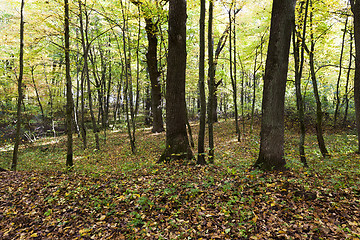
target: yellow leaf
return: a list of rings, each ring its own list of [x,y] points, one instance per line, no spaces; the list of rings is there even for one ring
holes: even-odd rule
[[[122,195],[117,198],[117,199],[121,201],[125,200],[126,198],[126,197]]]
[[[281,234],[285,234],[286,232],[282,230],[279,230],[278,233]]]
[[[80,235],[86,235],[90,230],[86,228],[79,230]]]
[[[256,222],[258,218],[259,217],[255,214],[253,215],[256,215],[252,218],[252,222],[256,223]]]
[[[37,233],[32,233],[34,234],[30,235],[31,238],[35,238],[39,236],[38,235]]]
[[[101,221],[105,220],[106,216],[104,215],[103,215],[98,219]]]

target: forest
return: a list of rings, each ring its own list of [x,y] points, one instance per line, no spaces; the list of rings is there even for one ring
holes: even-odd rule
[[[115,0],[8,0],[0,2],[0,239],[317,239],[360,239],[360,0],[262,0]]]

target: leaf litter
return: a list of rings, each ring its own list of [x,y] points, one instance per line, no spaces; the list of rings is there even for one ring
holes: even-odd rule
[[[231,141],[231,134],[223,134],[217,139],[218,147],[217,164],[200,167],[191,163],[154,164],[153,160],[141,152],[134,157],[123,153],[102,153],[101,160],[92,164],[107,164],[115,166],[116,162],[133,161],[131,166],[140,165],[135,159],[146,162],[139,167],[129,167],[125,172],[120,169],[99,171],[76,171],[68,173],[58,170],[39,170],[12,172],[0,172],[0,239],[360,239],[360,214],[359,159],[358,155],[349,153],[333,153],[332,159],[323,159],[316,157],[308,157],[311,168],[305,169],[296,163],[296,141],[292,142],[291,135],[287,140],[287,154],[290,170],[283,172],[265,172],[250,169],[251,162],[256,156],[257,139],[246,135],[241,143]],[[231,122],[217,125],[218,131],[226,131]],[[99,156],[95,155],[80,158],[85,162]],[[150,154],[157,156],[158,149],[153,146]],[[144,142],[145,150],[150,146]],[[142,133],[145,140],[147,133]],[[110,154],[117,154],[116,158]]]

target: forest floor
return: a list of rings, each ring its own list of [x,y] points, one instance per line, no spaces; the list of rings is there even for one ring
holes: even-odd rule
[[[215,165],[197,166],[191,161],[187,163],[155,164],[165,146],[165,134],[152,134],[148,128],[137,131],[137,154],[131,153],[126,134],[121,131],[108,131],[106,139],[102,135],[102,150],[92,151],[92,145],[86,150],[82,149],[80,139],[75,137],[74,168],[72,172],[65,172],[66,137],[40,139],[34,143],[23,145],[20,151],[18,172],[0,172],[0,239],[360,239],[360,156],[354,153],[356,149],[356,136],[350,131],[326,131],[325,139],[332,158],[325,159],[321,157],[312,130],[306,137],[306,151],[309,168],[303,168],[298,159],[297,143],[298,135],[290,126],[286,131],[286,144],[285,149],[289,170],[284,172],[265,172],[251,169],[259,150],[259,127],[255,127],[253,134],[243,133],[241,142],[236,141],[233,121],[228,120],[215,124],[216,148]],[[9,168],[12,151],[4,145],[0,149],[0,167]],[[193,126],[193,132],[197,134],[197,126]]]

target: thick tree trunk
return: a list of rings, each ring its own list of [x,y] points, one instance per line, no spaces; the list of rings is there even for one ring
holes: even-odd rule
[[[287,77],[289,52],[293,20],[296,0],[290,0],[286,1],[278,0],[274,0],[273,3],[271,24],[270,35],[267,58],[264,79],[264,85],[262,107],[262,121],[260,137],[260,149],[259,156],[254,166],[265,170],[280,169],[284,169],[286,162],[284,158],[284,107],[285,93]]]
[[[21,114],[21,105],[23,98],[23,83],[22,85],[24,66],[24,16],[23,11],[24,13],[24,0],[22,0],[21,3],[21,10],[20,15],[21,13],[20,26],[20,45],[19,66],[18,89],[17,110],[17,116],[16,131],[14,148],[12,161],[11,168],[12,171],[16,171],[18,159],[18,151],[21,139],[21,121],[22,123]]]
[[[66,119],[67,141],[67,151],[66,166],[70,171],[73,166],[73,140],[72,136],[73,132],[72,128],[73,124],[72,118],[73,116],[73,110],[72,85],[70,71],[70,41],[69,18],[69,5],[68,0],[64,0],[65,12],[65,56],[66,78]]]
[[[200,122],[198,138],[198,153],[197,164],[206,164],[205,155],[205,140],[206,118],[206,107],[205,84],[205,16],[206,11],[205,0],[201,0],[199,25],[200,25],[200,37],[199,68],[199,83],[198,83],[200,103]]]
[[[185,95],[186,51],[186,0],[169,0],[169,18],[168,22],[169,26],[168,39],[169,44],[168,63],[166,87],[166,148],[159,160],[159,162],[169,161],[173,159],[191,159],[193,156],[189,143],[186,128],[186,108]]]
[[[358,141],[358,148],[357,152],[360,153],[360,1],[358,0],[350,0],[351,4],[352,11],[354,16],[354,28],[355,50],[355,69],[354,90],[354,98],[355,104],[356,120],[357,129]]]

